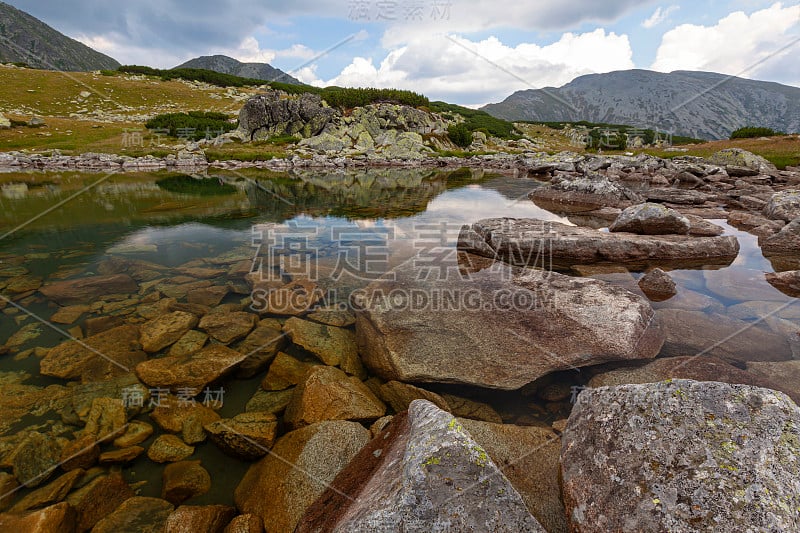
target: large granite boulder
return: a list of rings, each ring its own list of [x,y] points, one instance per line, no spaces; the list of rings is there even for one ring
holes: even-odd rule
[[[741,531],[797,531],[800,524],[800,410],[785,394],[757,387],[685,380],[585,390],[580,394],[562,437],[563,444],[561,458],[564,500],[571,531],[714,531],[735,529]]]
[[[777,273],[767,273],[765,277],[768,283],[785,294],[792,297],[800,298],[800,271],[795,270]]]
[[[800,218],[798,218],[783,227],[780,231],[774,234],[758,241],[765,256],[783,256],[785,255],[797,257],[800,253]]]
[[[243,513],[256,515],[262,520],[266,531],[293,531],[307,508],[324,492],[342,468],[346,466],[369,441],[370,433],[359,423],[348,421],[328,421],[311,425],[286,434],[277,441],[270,454],[251,466],[236,489],[234,495],[237,508]]]
[[[300,521],[296,532],[363,532],[384,531],[439,532],[453,531],[540,532],[546,531],[529,512],[519,494],[481,446],[476,443],[456,418],[424,400],[415,400],[406,413],[398,416],[341,472]]]
[[[725,167],[744,168],[752,170],[755,174],[771,174],[777,171],[775,165],[764,158],[742,149],[738,148],[727,148],[715,153],[707,159],[708,163]],[[736,174],[735,170],[732,174]]]
[[[418,280],[419,271],[410,264],[395,269],[388,278],[374,282],[354,298],[357,314],[356,330],[359,349],[366,365],[386,380],[427,383],[455,383],[510,390],[517,389],[548,373],[611,361],[652,358],[660,351],[664,336],[648,303],[640,297],[601,281],[587,278],[573,278],[555,273],[515,268],[497,262],[490,268],[474,273],[467,279],[451,276],[443,280]],[[443,307],[445,297],[458,305]]]
[[[655,263],[675,265],[728,265],[738,257],[739,243],[735,236],[696,237],[683,235],[639,235],[624,233],[607,233],[590,228],[578,227],[535,219],[494,218],[481,220],[469,226],[464,226],[459,237],[458,249],[487,257],[501,259],[515,265],[549,268],[600,263],[623,263],[635,266]]]
[[[645,203],[625,208],[609,228],[610,232],[626,232],[644,235],[663,235],[674,234],[685,235],[689,233],[691,226],[689,219],[674,210],[657,203]]]
[[[319,96],[307,92],[297,97],[286,97],[276,91],[269,91],[268,93],[254,96],[246,102],[239,115],[239,125],[238,132],[245,140],[261,140],[280,135],[297,135],[306,138],[319,134],[330,121],[338,115],[337,111],[325,105]]]
[[[780,220],[788,223],[800,217],[800,191],[794,190],[789,190],[776,193],[771,198],[763,210],[764,216],[771,220]]]
[[[643,198],[637,193],[621,185],[611,182],[606,177],[598,175],[573,179],[556,178],[549,184],[538,188],[529,194],[529,198],[540,207],[558,212],[577,213],[592,211],[606,207],[625,208],[642,202]]]

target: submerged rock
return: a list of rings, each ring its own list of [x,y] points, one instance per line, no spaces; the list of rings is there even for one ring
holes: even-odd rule
[[[173,505],[167,501],[158,498],[142,497],[135,496],[127,500],[109,515],[98,522],[96,526],[92,529],[92,533],[116,533],[125,532],[150,533],[163,533],[168,518],[174,509]]]
[[[71,533],[76,531],[76,514],[73,508],[65,501],[42,509],[21,514],[0,513],[0,530],[12,532]]]
[[[705,266],[718,264],[727,265],[735,260],[739,252],[739,243],[735,236],[689,237],[682,235],[664,235],[654,236],[623,233],[608,233],[589,228],[577,227],[534,219],[495,218],[482,220],[462,228],[458,246],[461,250],[492,258],[497,258],[515,265],[549,268],[608,263],[643,265],[657,263],[664,264]]]
[[[173,504],[177,505],[191,498],[207,493],[211,487],[211,478],[206,469],[202,467],[200,461],[181,461],[170,464],[164,469],[163,476],[161,497]]]
[[[337,477],[302,518],[296,531],[300,533],[324,531],[343,532],[401,531],[418,532],[472,531],[523,532],[545,532],[543,528],[529,512],[519,494],[481,446],[476,443],[456,418],[424,400],[415,400],[406,413],[397,416]]]
[[[661,356],[712,355],[733,363],[739,363],[753,361],[779,361],[792,359],[792,349],[786,337],[772,332],[748,322],[731,318],[725,315],[673,309],[661,309],[656,312],[666,332],[666,339]]]
[[[196,394],[200,394],[206,386],[233,371],[239,363],[246,359],[246,355],[215,343],[195,353],[187,356],[171,356],[148,360],[137,365],[135,371],[140,380],[151,387],[169,388],[174,390],[183,389],[193,390]]]
[[[165,527],[164,533],[197,533],[201,532],[212,533],[222,533],[225,527],[231,520],[235,516],[236,512],[233,507],[222,505],[190,506],[179,506],[168,518]]]
[[[709,531],[732,527],[744,531],[793,531],[800,528],[800,477],[800,410],[787,396],[770,390],[744,385],[676,380],[668,382],[587,390],[581,393],[564,432],[561,458],[564,500],[571,531]]]
[[[493,267],[471,275],[469,279],[418,280],[418,272],[411,264],[394,270],[392,280],[377,280],[355,299],[357,310],[357,340],[365,364],[384,379],[420,383],[458,383],[513,391],[551,372],[618,360],[653,358],[663,345],[664,335],[654,318],[654,312],[645,300],[622,289],[594,279],[568,277],[557,273],[515,269],[498,262]],[[446,298],[452,299],[459,305],[448,307]]]
[[[660,269],[656,268],[648,273],[639,280],[638,285],[651,301],[662,301],[670,299],[677,294],[676,284],[667,273]]]
[[[44,286],[39,289],[41,293],[51,300],[61,305],[67,306],[75,304],[90,304],[103,296],[115,294],[129,294],[137,292],[138,286],[135,280],[125,273],[105,276],[95,276],[51,283]]]
[[[156,353],[178,341],[193,328],[198,324],[198,318],[192,314],[180,311],[176,311],[171,313],[161,316],[142,325],[140,329],[142,348],[149,353]]]
[[[275,441],[278,429],[278,421],[274,414],[265,412],[252,412],[248,413],[242,413],[230,419],[223,419],[212,423],[205,426],[205,430],[208,434],[212,442],[228,455],[250,461],[260,458],[267,454]]]
[[[141,349],[139,342],[140,332],[137,326],[126,325],[114,328],[80,341],[68,341],[50,350],[40,364],[40,371],[43,375],[65,379],[79,379],[85,383],[112,379],[130,373],[133,367],[146,359],[146,355]]]

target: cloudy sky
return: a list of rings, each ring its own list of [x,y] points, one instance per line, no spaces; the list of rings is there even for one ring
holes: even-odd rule
[[[309,83],[324,85],[399,87],[423,92],[430,97],[472,106],[501,100],[516,90],[562,85],[583,74],[637,68],[668,72],[675,70],[706,70],[800,86],[800,2],[747,0],[641,1],[629,0],[282,0],[249,1],[239,0],[133,0],[117,3],[101,0],[5,0],[71,36],[125,63],[168,68],[199,55],[226,54],[243,61],[267,62]]]

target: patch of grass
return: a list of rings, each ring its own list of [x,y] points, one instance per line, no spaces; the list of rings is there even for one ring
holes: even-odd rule
[[[769,139],[752,138],[715,141],[686,146],[688,152],[666,152],[662,150],[649,149],[644,152],[660,157],[669,158],[684,155],[703,157],[708,157],[721,150],[729,148],[740,148],[761,156],[775,164],[777,168],[782,170],[789,166],[795,166],[800,165],[800,138],[796,135],[770,137]]]

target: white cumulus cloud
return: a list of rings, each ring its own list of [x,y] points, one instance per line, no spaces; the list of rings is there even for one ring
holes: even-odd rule
[[[757,78],[768,73],[780,73],[778,77],[770,78],[790,83],[800,81],[800,63],[797,58],[800,47],[800,4],[786,7],[781,3],[776,3],[768,8],[754,12],[750,15],[740,11],[729,14],[712,26],[689,24],[680,25],[665,33],[656,55],[652,69],[667,72],[675,70],[696,70],[711,71],[751,78]]]
[[[327,80],[318,79],[312,67],[296,74],[304,81],[320,85],[395,87],[421,92],[433,98],[478,105],[501,100],[517,90],[562,85],[581,75],[633,68],[632,52],[628,37],[599,29],[582,34],[564,33],[557,42],[543,46],[527,43],[509,47],[494,36],[477,42],[455,35],[439,35],[419,36],[406,44],[393,49],[383,58],[357,57],[334,78]]]

